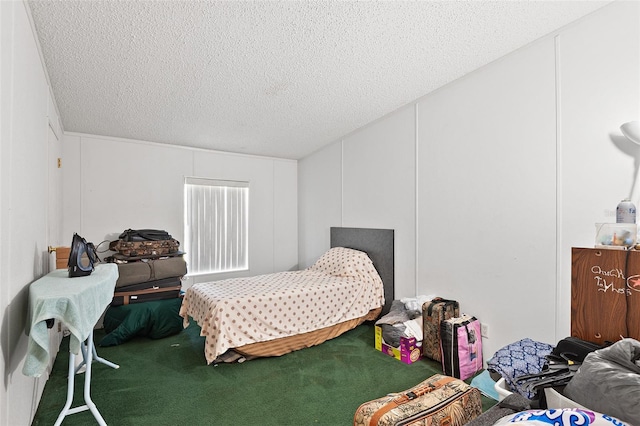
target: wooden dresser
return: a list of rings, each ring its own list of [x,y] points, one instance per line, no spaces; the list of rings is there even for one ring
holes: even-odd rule
[[[640,251],[590,248],[572,248],[571,325],[571,335],[593,343],[603,344],[607,341],[614,342],[623,337],[630,337],[640,340]]]

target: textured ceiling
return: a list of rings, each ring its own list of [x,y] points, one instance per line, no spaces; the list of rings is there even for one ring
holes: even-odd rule
[[[80,1],[29,1],[64,130],[236,152],[298,159],[430,92],[605,5],[608,1],[420,1],[416,2],[330,1]]]

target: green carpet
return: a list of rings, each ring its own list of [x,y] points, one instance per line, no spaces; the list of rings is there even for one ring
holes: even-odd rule
[[[91,396],[108,425],[351,425],[355,411],[360,404],[392,392],[400,392],[441,371],[439,364],[425,359],[408,366],[374,349],[374,326],[367,323],[321,345],[277,357],[257,359],[238,364],[207,365],[203,354],[204,338],[199,336],[199,327],[192,325],[178,335],[158,340],[138,338],[118,346],[97,349],[99,356],[120,365],[117,370],[100,363],[93,362]],[[32,425],[50,425],[54,423],[65,402],[67,389],[68,338],[65,337]],[[63,426],[96,424],[91,413],[87,411],[65,417]],[[84,374],[76,375],[74,406],[83,404],[82,391]],[[482,397],[485,411],[497,401]],[[94,338],[97,343],[104,335],[103,330],[95,330]]]

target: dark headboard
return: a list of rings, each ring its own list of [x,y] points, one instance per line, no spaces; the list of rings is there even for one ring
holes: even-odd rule
[[[383,315],[388,312],[394,299],[394,230],[388,229],[352,228],[330,227],[330,243],[331,247],[344,247],[359,250],[367,253],[371,259],[382,280],[384,285],[385,303],[383,310]]]

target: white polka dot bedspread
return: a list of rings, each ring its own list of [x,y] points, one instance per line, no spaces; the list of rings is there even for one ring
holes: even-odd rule
[[[209,364],[229,349],[253,343],[262,342],[312,331],[364,316],[371,310],[381,307],[384,303],[384,291],[382,281],[369,257],[364,252],[340,247],[329,249],[313,266],[301,271],[283,272],[244,278],[238,278],[195,284],[186,291],[180,311],[185,327],[189,325],[189,317],[193,318],[201,328],[201,335],[205,337],[205,357]]]

